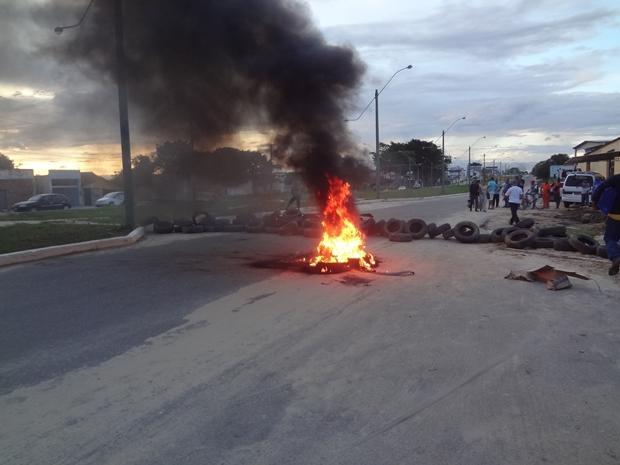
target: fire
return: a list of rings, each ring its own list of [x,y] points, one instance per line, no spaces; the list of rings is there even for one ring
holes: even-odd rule
[[[341,264],[354,263],[363,271],[373,271],[377,264],[374,256],[365,250],[365,238],[362,232],[358,229],[351,196],[350,184],[336,177],[328,177],[329,190],[325,207],[322,216],[322,239],[316,249],[316,254],[310,258],[308,263],[310,267],[321,267],[320,272],[325,273],[330,271],[329,264]]]

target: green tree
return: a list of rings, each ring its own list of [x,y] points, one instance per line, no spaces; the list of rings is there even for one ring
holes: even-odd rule
[[[412,139],[406,143],[394,142],[380,145],[382,168],[382,172],[391,171],[403,177],[408,172],[413,172],[415,177],[419,176],[425,184],[428,184],[441,175],[442,154],[441,150],[438,146],[431,142],[416,139]],[[446,167],[451,162],[451,158],[447,156],[444,161]]]
[[[13,161],[7,156],[1,153],[0,154],[0,170],[11,170],[15,169],[15,165]]]
[[[532,174],[538,178],[547,179],[550,177],[550,165],[562,165],[569,160],[569,156],[566,154],[553,154],[549,159],[542,161],[538,162],[532,169]]]

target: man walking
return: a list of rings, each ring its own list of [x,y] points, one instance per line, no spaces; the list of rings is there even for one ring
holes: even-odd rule
[[[513,184],[506,192],[506,196],[508,200],[508,204],[511,210],[511,214],[510,225],[516,224],[520,221],[517,212],[523,198],[523,189],[519,185]]]
[[[610,187],[615,189],[615,198],[607,213],[607,217],[604,237],[608,258],[611,260],[612,264],[608,272],[610,276],[618,274],[620,270],[620,249],[618,243],[620,240],[620,173],[608,178],[593,194],[592,199],[595,209],[597,205],[606,189]]]

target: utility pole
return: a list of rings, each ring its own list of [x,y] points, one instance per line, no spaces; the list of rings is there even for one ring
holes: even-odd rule
[[[375,153],[376,163],[376,191],[377,199],[381,198],[380,197],[380,184],[381,174],[380,176],[381,164],[379,146],[379,117],[378,96],[379,94],[378,89],[375,89],[375,121],[376,149]]]
[[[128,114],[127,91],[124,46],[123,16],[122,9],[122,0],[114,0],[115,45],[116,50],[117,72],[117,79],[119,106],[120,132],[122,155],[122,162],[124,189],[125,221],[126,226],[133,227],[135,223],[134,212],[134,199],[132,175],[131,160],[131,155]]]
[[[467,180],[468,184],[471,184],[470,172],[471,162],[471,146],[469,146],[468,149],[468,156],[467,175]]]
[[[441,174],[441,194],[445,193],[445,130],[442,130],[442,147]]]

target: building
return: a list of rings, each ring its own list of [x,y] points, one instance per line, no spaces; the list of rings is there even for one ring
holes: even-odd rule
[[[81,178],[79,170],[49,170],[47,176],[36,176],[36,193],[39,194],[49,193],[62,194],[69,198],[71,205],[76,206],[82,205],[81,198]]]
[[[35,179],[33,170],[29,169],[16,169],[14,170],[0,170],[0,210],[9,210],[14,203],[26,200],[35,194]]]
[[[102,197],[109,192],[119,191],[118,187],[112,182],[92,172],[85,172],[80,173],[81,185],[81,205],[90,206],[95,204],[96,200]]]
[[[585,141],[572,148],[575,150],[575,156],[570,158],[564,165],[575,166],[577,170],[599,173],[606,178],[614,174],[618,171],[616,165],[620,166],[620,137],[609,141]],[[583,149],[583,154],[577,154]]]

